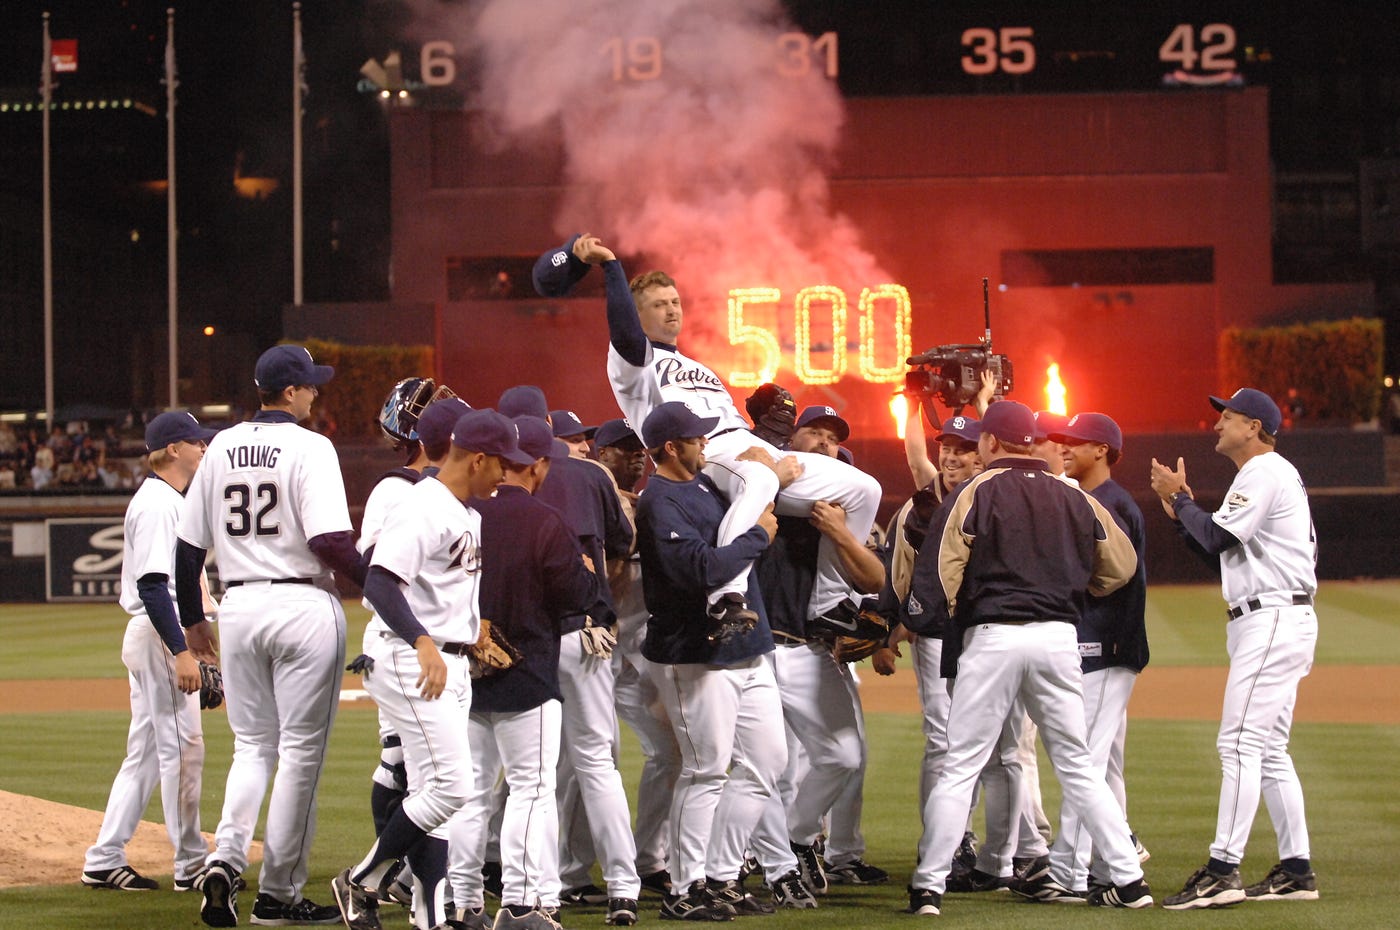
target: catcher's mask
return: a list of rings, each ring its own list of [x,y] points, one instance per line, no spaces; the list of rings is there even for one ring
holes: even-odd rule
[[[418,440],[416,429],[419,416],[426,407],[434,401],[454,397],[455,393],[445,385],[437,386],[432,378],[413,377],[400,380],[389,393],[378,416],[378,423],[382,432],[391,443],[396,451],[405,451],[410,444]]]

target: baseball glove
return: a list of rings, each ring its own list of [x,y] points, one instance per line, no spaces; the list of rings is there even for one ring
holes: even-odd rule
[[[870,657],[873,653],[886,644],[890,631],[888,620],[875,609],[874,598],[865,601],[858,607],[848,600],[807,624],[807,633],[829,644],[836,659],[843,662],[857,662]]]
[[[522,659],[522,655],[518,649],[506,639],[502,631],[488,620],[483,618],[480,625],[480,632],[477,640],[468,650],[472,679],[490,677],[506,670]]]
[[[221,706],[224,700],[224,689],[222,675],[218,666],[201,662],[199,666],[201,676],[200,703],[201,709],[213,709]]]

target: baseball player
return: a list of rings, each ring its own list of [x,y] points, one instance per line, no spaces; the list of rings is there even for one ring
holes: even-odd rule
[[[333,368],[315,364],[305,347],[280,344],[261,354],[254,373],[262,409],[251,419],[218,433],[188,490],[176,554],[176,579],[180,616],[190,642],[212,644],[198,583],[206,551],[214,547],[227,590],[219,611],[228,722],[236,740],[222,814],[203,882],[202,920],[214,927],[237,925],[236,896],[269,777],[273,783],[266,824],[259,892],[251,918],[257,923],[333,922],[338,915],[334,906],[319,906],[302,896],[316,821],[316,794],[330,728],[337,709],[345,647],[345,617],[330,571],[342,571],[358,583],[363,580],[336,453],[328,439],[297,425],[308,417],[319,386],[332,379]]]
[[[358,546],[363,555],[375,545],[386,521],[425,473],[435,473],[451,449],[451,431],[460,416],[471,409],[445,386],[437,389],[432,380],[415,378],[402,381],[392,390],[379,417],[382,431],[394,441],[395,448],[408,456],[407,464],[381,476],[366,500]],[[381,707],[378,711],[381,757],[372,774],[371,810],[377,836],[408,791],[408,779],[401,740]],[[351,664],[352,670],[373,666],[368,656],[388,629],[383,620],[372,614],[362,640],[362,657]],[[406,866],[388,887],[386,896],[406,905],[411,903],[412,871]],[[374,607],[366,597],[363,605],[373,613]]]
[[[1102,778],[1094,776],[1086,744],[1078,646],[1074,627],[1085,592],[1103,596],[1130,580],[1138,562],[1128,539],[1094,498],[1048,474],[1042,460],[1030,456],[1035,426],[1032,411],[1015,401],[992,404],[983,419],[978,453],[987,468],[942,505],[915,562],[915,590],[923,593],[925,612],[955,625],[962,638],[945,640],[945,650],[961,647],[948,721],[948,752],[926,813],[920,860],[910,882],[910,913],[938,916],[953,854],[959,843],[974,785],[1018,699],[1038,723],[1063,790],[1065,802],[1078,810],[1108,866],[1113,884],[1090,894],[1093,905],[1140,908],[1153,903],[1121,812]]]
[[[559,807],[567,827],[582,826],[568,798],[572,793],[584,812],[595,852],[602,860],[606,893],[588,883],[586,871],[568,884],[560,900],[570,904],[636,900],[640,890],[630,812],[615,756],[617,729],[611,649],[615,641],[615,616],[607,584],[606,560],[626,557],[632,549],[633,529],[624,514],[610,474],[596,462],[569,455],[555,455],[538,491],[540,501],[557,507],[589,556],[599,580],[597,603],[564,619],[557,672],[562,698],[562,731],[561,774],[558,780]],[[502,410],[509,406],[513,415],[549,419],[543,392],[532,386],[517,386],[502,394]],[[581,852],[572,857],[581,862],[595,857]]]
[[[866,755],[864,716],[852,666],[836,660],[823,644],[810,642],[804,647],[777,648],[773,656],[790,736],[795,738],[808,763],[789,802],[790,839],[809,889],[824,894],[828,882],[876,885],[888,880],[888,873],[862,860],[866,848],[860,828]],[[779,520],[779,538],[760,561],[760,581],[777,641],[780,595],[798,585],[797,600],[789,600],[785,628],[801,637],[806,633],[804,594],[810,590],[812,557],[801,556],[803,536],[810,543],[809,553],[815,554],[816,540],[826,536],[837,546],[845,573],[856,585],[848,604],[855,605],[863,595],[876,595],[885,582],[885,566],[880,556],[849,532],[839,508],[818,502],[809,521]],[[788,447],[793,451],[835,457],[850,435],[850,425],[830,406],[811,406],[800,412]],[[796,548],[771,585],[763,567],[779,555],[778,547],[791,539]],[[822,831],[821,818],[830,811],[824,863],[813,848]],[[790,774],[794,769],[790,739]]]
[[[186,412],[167,412],[152,418],[144,433],[152,471],[133,496],[125,513],[120,604],[131,615],[123,641],[122,660],[128,670],[132,714],[125,761],[114,780],[96,843],[87,850],[81,881],[90,887],[134,891],[155,890],[158,882],[137,873],[126,861],[125,850],[159,782],[165,826],[174,850],[174,889],[195,889],[208,850],[200,831],[199,807],[204,756],[199,697],[201,678],[198,659],[214,660],[213,654],[198,656],[188,646],[176,612],[173,585],[176,532],[185,492],[204,455],[207,441],[215,435]]]
[[[597,599],[600,582],[559,512],[532,496],[551,469],[553,435],[544,419],[517,417],[521,448],[532,461],[509,465],[494,498],[471,501],[482,516],[483,571],[481,605],[495,632],[513,645],[522,656],[512,667],[474,682],[469,734],[475,769],[474,782],[462,815],[452,823],[452,874],[458,922],[465,927],[485,927],[481,864],[484,859],[493,788],[502,770],[509,789],[500,830],[503,888],[495,928],[557,928],[545,910],[559,907],[558,830],[554,779],[560,750],[561,692],[558,671],[563,620],[586,609]],[[621,926],[636,923],[636,898],[611,904],[607,923]]]
[[[681,750],[682,764],[671,811],[670,871],[673,893],[664,899],[661,912],[666,919],[728,919],[738,912],[761,913],[764,909],[737,882],[746,847],[787,760],[780,697],[766,653],[774,649],[771,632],[761,612],[754,628],[712,641],[705,594],[716,579],[731,577],[768,547],[776,531],[776,519],[766,507],[756,524],[729,544],[716,544],[726,508],[713,481],[701,473],[708,436],[718,419],[699,417],[683,402],[673,401],[656,405],[642,425],[642,437],[657,467],[638,501],[637,518],[645,601],[650,614],[643,654],[649,662]],[[754,579],[750,579],[751,604],[761,606]]]
[[[388,518],[374,547],[364,592],[386,629],[370,647],[373,666],[364,684],[401,739],[411,791],[388,820],[367,855],[358,864],[339,873],[330,883],[341,915],[349,930],[378,930],[378,897],[403,859],[411,860],[417,897],[415,926],[422,930],[443,926],[448,842],[432,833],[449,822],[466,801],[472,779],[472,759],[467,737],[467,717],[472,702],[468,647],[477,641],[480,625],[478,590],[482,568],[482,522],[477,510],[462,505],[471,497],[489,495],[502,478],[504,463],[534,462],[519,449],[516,425],[493,410],[462,413],[452,429],[452,449],[439,472],[416,483]]]
[[[571,456],[582,459],[589,458],[590,444],[598,427],[585,426],[575,412],[568,410],[549,410],[549,420],[553,428],[553,435],[565,443],[569,448]]]
[[[935,439],[939,444],[939,462],[931,480],[912,496],[890,522],[889,540],[890,552],[889,590],[885,594],[886,602],[892,599],[897,606],[892,615],[891,643],[912,642],[913,664],[923,715],[924,750],[919,783],[919,806],[921,818],[943,766],[947,748],[947,723],[950,698],[949,682],[941,673],[944,626],[943,618],[926,616],[923,604],[911,591],[914,563],[938,506],[961,485],[983,469],[978,453],[981,421],[958,415],[946,419]],[[962,879],[975,867],[977,853],[973,846],[974,836],[968,829],[961,843],[951,881]],[[910,615],[921,618],[925,633],[916,636],[910,630]],[[922,412],[910,415],[911,423],[918,423],[919,448],[923,449]]]
[[[1103,771],[1121,809],[1126,813],[1126,797],[1122,777],[1128,703],[1135,680],[1150,659],[1145,622],[1146,587],[1145,532],[1142,514],[1130,494],[1111,478],[1111,468],[1120,458],[1123,446],[1122,431],[1109,416],[1092,412],[1076,414],[1047,438],[1062,448],[1064,473],[1102,504],[1132,541],[1139,563],[1132,580],[1113,594],[1086,602],[1078,624],[1088,743],[1095,771]],[[1106,884],[1102,862],[1090,869],[1091,843],[1072,807],[1062,809],[1059,833],[1050,854],[1051,873],[1038,900],[1062,900],[1066,889],[1075,897],[1086,896],[1089,883]]]
[[[681,763],[679,747],[652,677],[651,667],[642,654],[648,616],[643,597],[639,557],[635,553],[626,559],[609,562],[609,580],[618,620],[617,645],[614,651],[615,686],[614,697],[617,716],[635,732],[644,760],[637,788],[634,836],[637,869],[642,888],[664,895],[670,893],[670,876],[666,869],[671,802]],[[646,473],[647,457],[643,443],[625,419],[613,419],[600,425],[593,439],[598,461],[610,470],[616,480],[625,511],[634,522],[638,484]]]
[[[707,367],[681,353],[677,347],[682,321],[681,300],[674,281],[662,271],[641,275],[630,284],[613,252],[592,235],[579,235],[566,247],[543,255],[536,266],[536,288],[548,295],[565,291],[593,264],[603,265],[609,321],[608,375],[620,408],[633,423],[644,422],[651,410],[664,401],[685,401],[698,416],[716,420],[707,455],[707,474],[730,503],[717,543],[725,546],[754,526],[760,513],[778,497],[779,477],[769,465],[740,457],[756,445],[764,448],[777,462],[778,450],[758,438],[738,410],[721,380]],[[845,511],[848,528],[858,540],[867,538],[882,494],[875,479],[835,459],[801,452],[802,473],[784,489],[775,506],[781,514],[806,517],[817,500],[835,503]],[[715,580],[706,599],[718,627],[752,625],[757,619],[745,600],[747,566],[731,578]],[[839,607],[852,585],[840,572],[840,560],[831,541],[822,539],[809,615],[815,617]]]
[[[1220,508],[1212,514],[1197,505],[1186,481],[1184,460],[1178,459],[1175,471],[1153,459],[1150,483],[1191,547],[1218,561],[1229,620],[1226,630],[1230,666],[1217,745],[1223,773],[1216,833],[1207,862],[1163,905],[1171,910],[1221,906],[1244,900],[1315,900],[1319,895],[1312,867],[1301,785],[1287,749],[1298,685],[1311,669],[1317,635],[1317,619],[1313,607],[1317,545],[1306,490],[1296,469],[1275,450],[1282,414],[1268,394],[1243,387],[1228,399],[1209,398],[1220,415],[1214,428],[1219,438],[1215,448],[1239,469]],[[1262,792],[1277,836],[1280,860],[1259,883],[1243,887],[1239,869]]]

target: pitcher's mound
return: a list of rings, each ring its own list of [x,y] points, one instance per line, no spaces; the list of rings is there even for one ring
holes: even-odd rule
[[[0,821],[10,826],[0,832],[0,889],[19,886],[78,883],[83,869],[85,851],[96,839],[103,813],[33,797],[0,791]],[[168,876],[161,879],[162,887],[169,890],[169,876],[173,868],[173,852],[163,824],[142,821],[127,848],[128,862],[136,870],[146,876]],[[261,860],[261,844],[255,842],[249,853],[255,863]],[[212,834],[204,833],[207,841],[212,849]]]

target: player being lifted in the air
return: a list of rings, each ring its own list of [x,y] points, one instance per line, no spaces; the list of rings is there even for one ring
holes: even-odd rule
[[[847,527],[860,540],[868,534],[881,498],[881,488],[873,478],[836,459],[808,453],[784,453],[755,436],[719,377],[705,365],[684,355],[677,347],[684,313],[675,281],[662,271],[648,272],[629,282],[616,255],[595,236],[585,234],[574,236],[566,246],[545,253],[536,264],[534,278],[537,291],[546,296],[561,297],[595,264],[603,266],[609,328],[608,375],[617,403],[632,424],[642,424],[652,409],[666,401],[683,401],[698,417],[718,419],[708,438],[705,472],[730,502],[719,532],[718,545],[725,545],[753,526],[765,507],[776,500],[777,514],[807,517],[816,501],[837,503],[846,513]],[[712,637],[750,626],[757,618],[744,601],[748,568],[708,593]],[[823,537],[809,613],[814,618],[840,606],[852,586],[843,576],[834,544]],[[775,468],[743,455],[754,446],[766,451],[774,463],[794,455],[797,476],[782,488]]]

